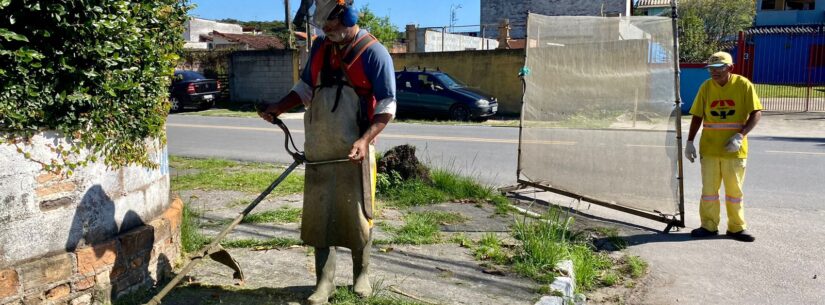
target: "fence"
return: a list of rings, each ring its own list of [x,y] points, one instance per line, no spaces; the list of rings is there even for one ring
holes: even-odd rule
[[[750,79],[755,85],[763,105],[767,111],[792,112],[817,111],[825,111],[825,25],[808,25],[804,26],[770,27],[756,27],[740,33],[739,42],[735,50],[736,60],[736,72]]]

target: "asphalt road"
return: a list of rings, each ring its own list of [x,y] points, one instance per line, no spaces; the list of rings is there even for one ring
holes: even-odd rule
[[[446,168],[496,186],[512,185],[516,183],[516,171],[518,143],[518,129],[504,127],[431,125],[413,124],[390,124],[378,139],[377,150],[383,151],[400,144],[410,144],[418,147],[418,154],[422,161],[436,167]],[[778,207],[802,210],[823,210],[823,204],[819,197],[822,192],[825,169],[825,135],[819,138],[811,137],[800,138],[790,134],[783,137],[759,135],[758,129],[749,138],[751,150],[749,155],[746,191],[748,197],[765,199],[748,203],[761,207]],[[283,133],[275,126],[258,119],[171,115],[168,122],[168,135],[169,151],[170,155],[201,157],[216,157],[243,160],[288,163],[292,160],[283,150]],[[687,198],[700,191],[699,165],[685,162],[685,193]],[[300,148],[303,142],[303,120],[285,120]],[[623,149],[637,143],[625,143],[616,149]],[[614,149],[608,146],[597,149]]]
[[[626,214],[594,206],[581,207],[582,212],[620,226],[631,245],[628,250],[649,262],[651,273],[626,304],[825,304],[825,202],[821,199],[825,189],[825,114],[816,114],[788,121],[782,115],[770,116],[749,136],[750,146],[746,184],[746,218],[750,224],[749,230],[757,235],[757,242],[750,244],[724,239],[692,240],[686,231],[670,234],[657,233],[664,225]],[[380,138],[377,149],[385,150],[396,145],[411,144],[419,148],[419,157],[432,166],[447,168],[490,184],[499,186],[516,184],[518,129],[501,127],[390,124]],[[283,151],[283,137],[280,130],[262,120],[172,115],[168,122],[168,146],[170,155],[221,158],[287,163],[292,160]],[[698,198],[700,194],[699,165],[685,162],[685,189],[687,229],[698,227]],[[286,120],[299,146],[303,141],[303,122],[299,120]],[[663,143],[622,143],[593,147],[594,151],[609,149],[625,149],[633,145],[668,145]],[[587,142],[574,137],[563,141],[548,141],[548,148],[564,147],[564,142]],[[543,193],[545,200],[562,204],[571,200]],[[719,233],[725,232],[724,209]]]

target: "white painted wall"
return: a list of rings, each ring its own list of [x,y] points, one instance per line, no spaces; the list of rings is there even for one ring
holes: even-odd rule
[[[147,142],[151,153],[150,158],[160,165],[158,170],[132,166],[116,170],[109,169],[101,162],[77,169],[72,176],[58,178],[54,181],[42,183],[36,180],[45,177],[40,165],[23,157],[11,144],[0,144],[0,267],[53,253],[63,252],[98,241],[108,240],[119,233],[153,220],[169,207],[169,176],[167,150],[157,140]],[[30,145],[21,146],[37,160],[51,160],[54,153],[49,150],[49,145],[63,142],[55,132],[45,132],[34,137]],[[38,197],[38,191],[47,185],[62,184],[75,185],[74,189]],[[48,202],[63,202],[55,207],[49,207]]]

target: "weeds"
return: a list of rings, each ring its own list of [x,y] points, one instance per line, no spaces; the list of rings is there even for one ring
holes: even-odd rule
[[[501,241],[497,235],[493,233],[486,233],[478,243],[477,247],[473,251],[475,258],[481,260],[490,260],[497,264],[508,264],[511,258],[505,251],[502,246]]]
[[[419,180],[404,180],[396,173],[387,174],[383,173],[378,174],[377,185],[378,195],[392,205],[399,207],[408,207],[434,204],[448,201],[467,200],[479,202],[490,202],[496,205],[496,214],[506,214],[509,210],[509,202],[507,198],[495,192],[492,187],[482,185],[470,178],[465,177],[443,170],[432,170],[431,175],[433,183],[429,184]]]
[[[302,209],[284,206],[279,209],[250,214],[243,218],[242,223],[274,223],[278,224],[289,223],[298,223],[301,219]]]
[[[183,208],[181,226],[180,232],[181,236],[181,245],[184,253],[191,253],[200,249],[204,246],[211,242],[211,239],[200,233],[198,224],[197,222],[198,214],[190,208],[188,204],[185,204]]]
[[[382,225],[388,233],[392,234],[393,238],[389,240],[377,240],[375,244],[410,244],[414,245],[433,244],[441,241],[441,236],[439,226],[439,221],[438,217],[431,213],[421,213],[413,212],[405,216],[405,224],[398,228],[389,227],[388,225]]]
[[[373,283],[374,290],[372,295],[366,298],[361,298],[348,287],[338,287],[330,301],[330,305],[426,305],[423,303],[389,295],[386,292],[387,289],[381,281],[377,282]]]
[[[637,256],[627,256],[626,259],[627,266],[626,268],[626,272],[630,277],[634,278],[638,278],[645,274],[648,268],[648,264]]]
[[[250,248],[254,250],[265,250],[283,248],[304,244],[303,242],[297,239],[278,237],[267,240],[249,239],[241,239],[225,241],[220,244],[225,248]]]

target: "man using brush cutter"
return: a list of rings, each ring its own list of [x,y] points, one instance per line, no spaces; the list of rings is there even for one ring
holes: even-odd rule
[[[301,238],[307,245],[315,247],[316,283],[315,292],[308,298],[309,304],[326,304],[335,289],[334,283],[336,247],[345,247],[352,250],[354,281],[353,290],[361,297],[368,297],[373,292],[368,277],[376,171],[373,142],[394,116],[396,107],[395,96],[395,76],[392,60],[387,50],[370,34],[356,25],[358,16],[351,0],[314,0],[315,14],[310,20],[326,34],[315,42],[298,84],[280,101],[261,108],[259,115],[270,123],[280,114],[303,103],[308,108],[304,116],[306,169]],[[313,0],[304,0],[295,21],[301,25]],[[353,162],[327,162],[342,159]]]

